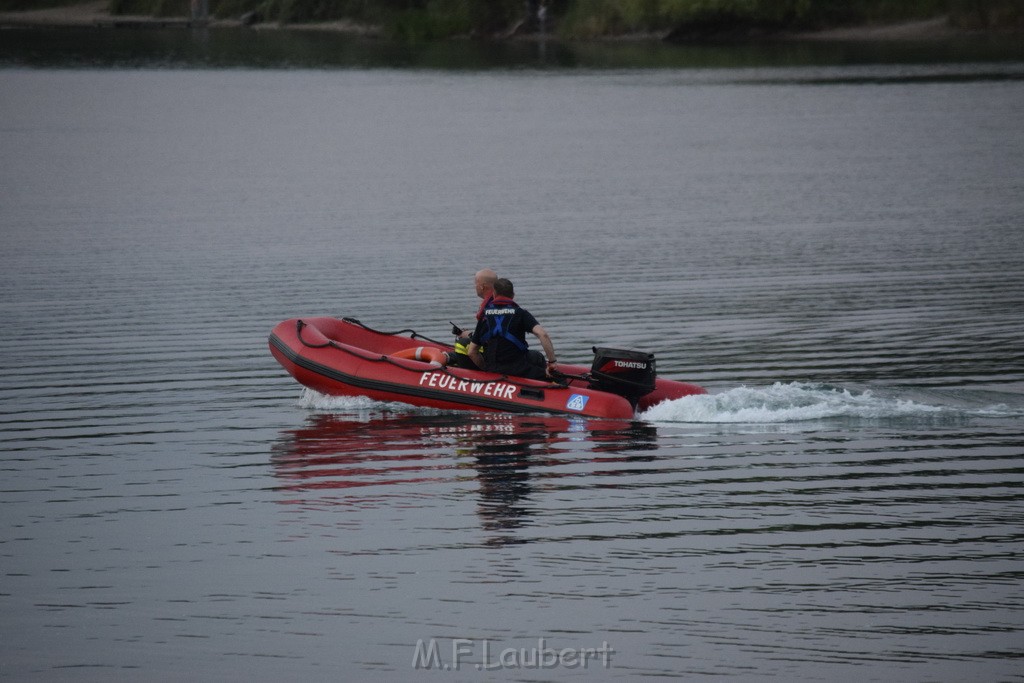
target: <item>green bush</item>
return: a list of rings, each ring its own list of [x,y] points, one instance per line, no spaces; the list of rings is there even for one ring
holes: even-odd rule
[[[0,0],[0,11],[19,11],[45,9],[79,4],[83,0]]]
[[[907,20],[942,15],[947,12],[950,0],[814,0],[807,9],[803,22],[818,26],[831,26],[864,23],[877,23]]]
[[[1024,30],[1024,0],[950,0],[950,8],[951,22],[957,26],[969,29],[1001,29]]]
[[[715,27],[723,28],[774,27],[790,24],[801,19],[814,0],[576,0],[569,5],[562,22],[562,33],[569,36],[592,37],[601,35],[663,31],[683,25],[709,29]]]
[[[154,4],[152,0],[111,0],[109,6],[109,11],[115,15],[151,15],[154,9]]]
[[[189,16],[191,13],[191,4],[190,0],[157,0],[155,10],[152,15],[159,17],[170,17]]]
[[[426,8],[416,8],[403,10],[394,14],[386,23],[386,29],[388,34],[398,39],[409,42],[420,42],[451,37],[460,33],[466,33],[471,28],[466,14],[439,13]]]
[[[1024,0],[547,0],[549,23],[565,38],[582,38],[635,33],[680,31],[707,34],[816,28],[907,20],[948,14],[955,25],[971,28],[1024,28]],[[219,18],[236,17],[253,10],[261,12],[266,20],[286,23],[327,21],[345,19],[381,25],[394,37],[417,42],[461,35],[499,35],[525,21],[527,0],[209,0],[211,13]],[[116,14],[136,14],[157,16],[188,15],[190,0],[110,0],[111,11]],[[0,0],[0,9],[23,9],[68,4],[77,0]]]

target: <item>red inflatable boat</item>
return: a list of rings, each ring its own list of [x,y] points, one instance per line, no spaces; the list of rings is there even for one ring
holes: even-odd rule
[[[275,326],[268,343],[275,358],[300,383],[326,395],[365,396],[375,400],[401,402],[417,406],[449,409],[520,413],[563,414],[605,418],[632,418],[635,414],[665,400],[707,392],[697,385],[657,378],[653,354],[596,347],[592,367],[559,364],[557,381],[540,381],[442,365],[445,354],[454,348],[408,330],[392,333],[376,331],[351,318],[339,319],[322,317],[287,320]]]

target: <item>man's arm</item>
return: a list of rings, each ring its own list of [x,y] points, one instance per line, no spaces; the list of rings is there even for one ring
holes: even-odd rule
[[[545,353],[549,366],[556,361],[556,354],[550,337],[543,327],[538,324],[531,331],[540,341]]]
[[[484,359],[479,350],[480,346],[476,342],[471,342],[467,348],[467,354],[480,369],[484,369]]]

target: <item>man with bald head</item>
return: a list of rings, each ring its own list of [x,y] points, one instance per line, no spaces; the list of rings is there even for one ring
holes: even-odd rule
[[[482,318],[486,307],[494,300],[494,284],[499,278],[494,270],[487,268],[477,271],[474,277],[475,294],[481,299],[481,303],[476,314],[476,321],[479,322]],[[478,369],[473,361],[467,354],[467,349],[470,341],[467,333],[457,327],[453,327],[453,332],[457,337],[455,344],[455,353],[448,353],[448,365],[473,369]]]
[[[476,316],[477,322],[483,317],[483,311],[494,296],[494,283],[497,281],[498,277],[494,270],[488,269],[484,269],[477,272],[474,279],[476,294],[482,301]]]

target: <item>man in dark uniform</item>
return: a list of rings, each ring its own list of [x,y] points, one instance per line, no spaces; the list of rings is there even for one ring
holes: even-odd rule
[[[452,333],[456,335],[454,346],[454,351],[447,354],[447,364],[451,366],[472,369],[477,369],[476,365],[468,355],[467,351],[470,341],[470,333],[453,324]],[[475,274],[474,283],[476,294],[481,300],[476,316],[477,323],[483,316],[483,312],[487,305],[493,300],[494,294],[493,287],[498,275],[491,269],[482,269]]]
[[[544,379],[550,375],[556,361],[555,351],[549,335],[533,316],[515,303],[513,284],[504,277],[494,282],[494,297],[486,306],[473,334],[467,352],[477,366],[488,371],[509,375],[529,377],[535,379]],[[528,332],[538,337],[544,350],[547,360],[537,352],[530,352],[525,337]],[[486,350],[480,354],[481,346]]]

